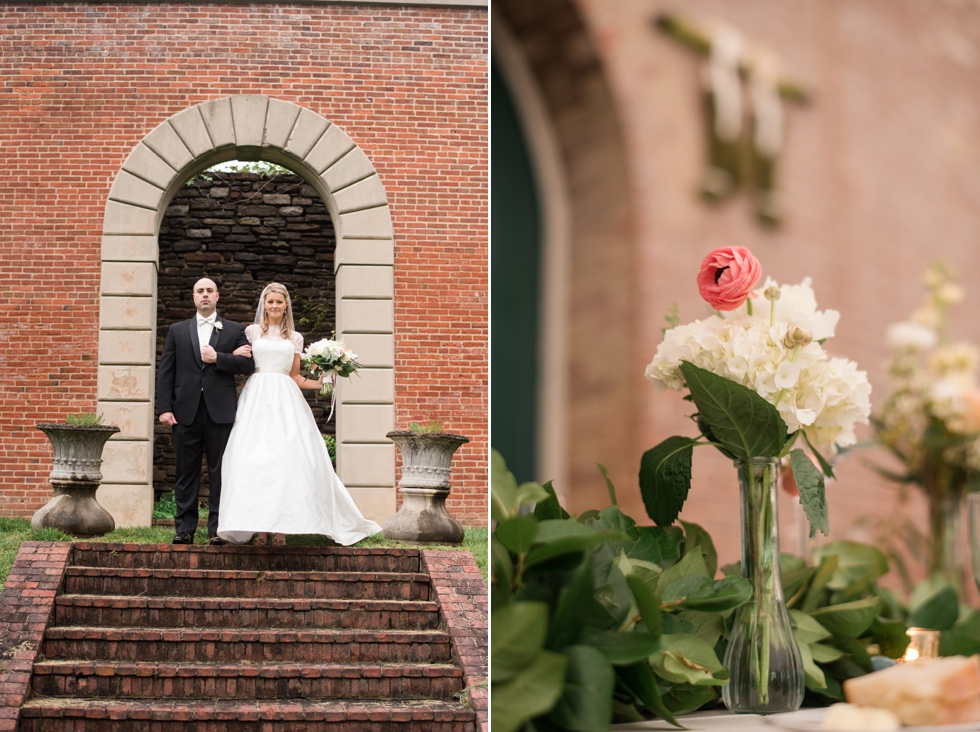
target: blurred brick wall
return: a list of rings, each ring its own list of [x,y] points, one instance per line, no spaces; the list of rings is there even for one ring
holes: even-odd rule
[[[960,266],[968,295],[954,313],[953,335],[980,343],[980,290],[971,276],[980,266],[980,3],[962,1],[834,0],[688,0],[683,3],[643,0],[574,0],[609,89],[627,150],[629,197],[636,251],[631,280],[605,283],[607,288],[636,289],[629,388],[638,400],[628,441],[575,458],[610,464],[625,511],[645,520],[636,480],[641,453],[672,433],[692,434],[688,405],[677,393],[658,394],[642,373],[656,351],[668,306],[675,301],[685,322],[705,314],[694,280],[700,261],[709,250],[724,245],[747,245],[761,259],[765,274],[790,284],[812,276],[819,306],[841,311],[841,322],[827,350],[856,360],[869,374],[876,406],[884,397],[885,327],[909,314],[923,296],[919,278],[926,262],[941,255]],[[696,196],[705,153],[698,55],[651,26],[660,12],[677,12],[694,22],[720,20],[779,55],[789,73],[813,92],[813,106],[787,106],[788,137],[779,175],[786,208],[785,227],[773,233],[757,225],[747,195],[716,208],[705,204]],[[872,531],[854,524],[862,516],[884,517],[896,506],[896,489],[862,465],[866,459],[888,464],[883,452],[868,450],[844,457],[828,490],[833,538],[874,539]],[[701,450],[695,456],[694,485],[682,518],[701,523],[713,534],[723,562],[737,560],[739,541],[737,486],[733,466],[715,451]],[[608,499],[599,474],[587,479],[571,470],[572,510],[604,506]],[[572,451],[589,452],[589,435],[619,428],[623,416],[612,403],[602,416],[574,427],[583,435]],[[555,127],[562,140],[581,140],[577,155],[588,155],[586,118]],[[782,502],[783,549],[797,549],[793,505]],[[914,495],[907,513],[924,528],[920,500]],[[584,396],[577,384],[568,397],[573,404]],[[626,246],[611,233],[608,246]],[[570,309],[588,305],[576,296]],[[568,53],[560,45],[549,52]]]
[[[0,193],[0,291],[7,305],[0,316],[0,516],[28,516],[49,498],[50,448],[35,423],[62,420],[67,412],[92,411],[96,404],[101,229],[104,206],[114,177],[134,145],[166,118],[194,104],[234,94],[263,94],[305,106],[339,126],[368,154],[386,188],[395,234],[396,425],[403,428],[414,420],[441,418],[448,429],[471,437],[455,458],[450,512],[469,525],[486,522],[487,385],[487,10],[475,9],[352,5],[80,4],[54,5],[7,4],[0,7],[0,135],[6,162]]]

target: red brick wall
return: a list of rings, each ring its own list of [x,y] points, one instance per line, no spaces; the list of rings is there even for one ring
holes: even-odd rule
[[[0,295],[6,306],[0,313],[0,515],[28,516],[49,498],[50,448],[34,424],[96,408],[101,228],[104,207],[112,181],[132,147],[163,120],[191,105],[234,94],[264,94],[309,108],[341,127],[369,155],[387,190],[395,234],[396,425],[403,429],[413,420],[440,418],[448,430],[471,437],[455,458],[450,512],[468,524],[484,523],[486,514],[487,390],[487,10],[476,9],[370,6],[118,5],[5,5],[0,8],[0,131],[6,174],[0,183]]]

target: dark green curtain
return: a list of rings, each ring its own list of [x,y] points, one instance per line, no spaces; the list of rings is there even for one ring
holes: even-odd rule
[[[491,446],[500,452],[519,482],[537,479],[535,450],[538,361],[540,238],[540,215],[531,162],[512,99],[496,64],[491,65],[491,118],[492,140],[491,183],[491,282],[492,294],[491,317]]]

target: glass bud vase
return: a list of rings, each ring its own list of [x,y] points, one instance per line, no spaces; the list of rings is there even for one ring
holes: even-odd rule
[[[750,601],[737,608],[723,664],[730,671],[730,681],[722,690],[725,704],[734,713],[770,714],[797,710],[802,704],[804,693],[804,674],[802,662],[783,597],[780,577],[777,496],[777,479],[780,463],[778,458],[753,458],[746,461],[736,461],[741,499],[742,576],[752,583],[753,595]]]
[[[962,596],[964,576],[964,568],[960,548],[961,537],[960,530],[960,520],[963,490],[961,489],[945,495],[931,495],[929,502],[930,530],[930,558],[929,571],[931,576],[939,575],[947,582],[953,585],[957,592]]]

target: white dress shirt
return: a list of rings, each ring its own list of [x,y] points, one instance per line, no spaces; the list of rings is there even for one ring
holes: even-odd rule
[[[216,310],[208,318],[204,318],[200,313],[197,313],[197,323],[199,340],[201,347],[208,345],[214,329],[214,325],[216,321],[217,315]]]

